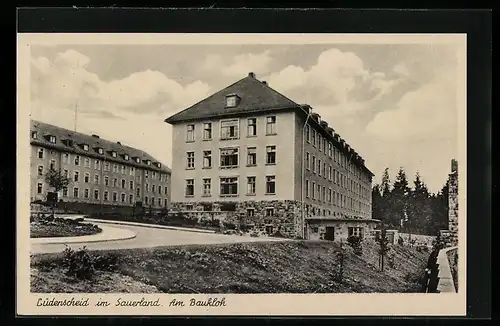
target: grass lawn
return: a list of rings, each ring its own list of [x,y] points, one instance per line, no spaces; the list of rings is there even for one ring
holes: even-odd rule
[[[101,261],[114,261],[112,268],[97,268],[92,280],[79,280],[65,276],[65,270],[62,266],[62,253],[37,255],[31,258],[31,292],[109,292],[150,293],[154,292],[171,293],[341,293],[352,292],[363,293],[376,292],[381,293],[386,292],[399,293],[420,291],[418,281],[427,262],[428,252],[419,252],[414,248],[399,246],[393,246],[394,264],[387,265],[383,272],[378,269],[378,258],[375,244],[364,244],[362,257],[355,255],[351,249],[347,249],[344,267],[344,276],[342,282],[334,277],[337,267],[336,254],[339,250],[339,244],[323,241],[292,241],[288,242],[270,242],[172,247],[165,247],[142,249],[89,252],[94,257],[99,257]]]
[[[32,217],[30,224],[30,238],[55,237],[67,237],[78,236],[93,235],[102,232],[102,229],[96,225],[88,223],[83,223],[77,220],[58,218],[53,219],[40,217]]]

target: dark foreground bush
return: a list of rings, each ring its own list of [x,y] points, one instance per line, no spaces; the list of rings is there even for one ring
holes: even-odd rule
[[[356,236],[349,236],[347,239],[349,245],[353,248],[354,252],[356,255],[361,256],[363,252],[362,251],[362,241],[360,237]]]
[[[74,277],[81,280],[87,280],[92,279],[95,273],[94,261],[94,257],[89,254],[85,247],[76,251],[69,247],[67,247],[63,252],[62,266],[65,270],[65,273],[67,276]]]

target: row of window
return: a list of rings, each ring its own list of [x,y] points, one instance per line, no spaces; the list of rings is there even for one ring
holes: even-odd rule
[[[104,162],[103,169],[105,171],[111,171],[111,166],[114,173],[128,174],[131,176],[135,176],[135,168],[131,166],[112,164],[112,166],[110,162]],[[71,160],[71,154],[67,153],[62,153],[62,162],[66,164],[70,164],[72,163],[76,166],[80,166],[82,161],[80,155],[74,155],[73,160]],[[154,171],[152,171],[151,174],[153,180],[159,179],[159,181],[167,180],[167,175],[165,174]],[[83,166],[87,168],[92,168],[91,159],[87,157],[83,157]],[[94,159],[94,170],[101,170],[101,161],[98,159]],[[44,149],[39,147],[38,152],[38,158],[43,160],[44,154]],[[56,164],[56,160],[52,159],[50,161],[50,168],[55,170]],[[145,170],[145,178],[148,178],[149,172],[148,170]]]
[[[342,173],[326,163],[321,161],[321,159],[317,159],[313,154],[311,161],[309,152],[306,152],[305,161],[306,169],[311,170],[312,168],[312,173],[317,174],[322,177],[329,180],[329,181],[339,185],[344,189],[348,189],[358,195],[366,199],[370,196],[370,190],[366,187],[365,187],[360,183],[354,180],[348,180],[347,176]]]
[[[239,177],[220,177],[219,184],[219,196],[239,196]],[[272,195],[276,194],[276,177],[274,175],[265,177],[265,195]],[[255,176],[248,176],[246,179],[247,190],[245,195],[256,195],[257,181]],[[208,197],[212,196],[212,178],[202,178],[202,197]],[[185,196],[190,197],[195,196],[195,179],[186,179]]]
[[[330,188],[327,189],[326,186],[322,186],[313,182],[306,180],[305,188],[306,198],[308,198],[322,202],[332,204],[339,207],[359,211],[368,209],[369,205],[363,202],[335,191]]]
[[[223,140],[239,139],[240,135],[240,120],[237,119],[220,120],[220,139]],[[253,137],[257,136],[258,128],[257,118],[248,118],[246,121],[246,137]],[[266,135],[277,135],[277,121],[276,116],[267,116],[265,130]],[[203,122],[202,140],[213,140],[213,122]],[[196,138],[195,136],[196,128],[196,124],[188,124],[186,128],[186,142],[194,142]]]
[[[146,195],[144,198],[144,203],[147,205],[151,204],[152,205],[163,206],[161,205],[167,206],[168,199],[166,198],[157,197],[155,202],[155,197],[151,197],[151,202],[149,202],[149,199]],[[126,197],[127,197],[125,193],[121,193],[120,200],[118,200],[118,192],[112,192],[112,201],[126,203]],[[74,186],[72,196],[74,198],[80,198],[80,189]],[[93,192],[92,200],[100,200],[100,192],[96,188]],[[87,199],[91,199],[90,195],[91,191],[90,189],[84,189],[83,198]],[[110,201],[110,191],[104,191],[103,196],[103,201]],[[37,187],[37,194],[43,194],[43,184],[38,182]],[[65,199],[69,196],[67,187],[62,190],[62,195]],[[134,202],[133,194],[129,194],[128,199],[128,204],[133,204]]]
[[[275,215],[275,211],[274,207],[267,207],[263,209],[265,217],[274,217]],[[256,209],[253,207],[249,207],[247,208],[246,209],[246,216],[249,217],[254,217]],[[185,210],[190,211],[191,211],[194,209],[194,205],[192,204],[188,204],[184,205]],[[264,221],[271,223],[272,221],[270,220],[268,221]]]
[[[90,148],[88,144],[84,143],[77,144],[81,149],[88,152]],[[75,141],[68,139],[62,141],[68,146],[72,147]],[[99,154],[103,155],[105,150],[101,147],[94,147],[95,151]],[[56,137],[50,134],[48,137],[49,142],[56,144]],[[118,153],[113,150],[107,152],[114,158],[118,158]],[[33,139],[38,139],[38,132],[33,130],[31,134]],[[128,161],[131,157],[125,153],[120,155],[123,159]],[[133,161],[137,163],[141,163],[141,157],[132,157]],[[161,163],[155,161],[154,165],[161,169]],[[145,163],[150,166],[153,162],[150,160],[144,160]]]
[[[222,168],[234,168],[239,166],[239,148],[226,148],[218,150],[220,154],[219,159],[219,166]],[[272,145],[270,146],[266,146],[266,165],[276,165],[277,159],[276,146]],[[257,166],[257,147],[247,147],[247,166]],[[207,169],[213,167],[212,150],[204,150],[203,153],[202,164],[202,168]],[[186,154],[186,169],[195,169],[195,151],[188,151]]]
[[[318,151],[322,152],[341,166],[349,169],[354,175],[358,176],[365,182],[369,182],[369,177],[363,172],[361,168],[354,164],[350,162],[350,159],[346,156],[325,137],[318,132],[314,129],[312,129],[312,134],[310,131],[310,127],[308,124],[306,127],[306,141],[311,144],[318,149]]]

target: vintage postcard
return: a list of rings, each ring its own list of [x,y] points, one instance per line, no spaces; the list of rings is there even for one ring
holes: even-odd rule
[[[464,316],[466,312],[466,34],[18,34],[17,181],[17,314],[22,315],[216,315],[419,316]]]

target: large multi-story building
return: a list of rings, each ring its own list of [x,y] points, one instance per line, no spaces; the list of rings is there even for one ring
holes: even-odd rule
[[[72,131],[52,125],[32,120],[30,128],[31,160],[31,187],[30,196],[32,202],[39,200],[46,201],[48,193],[53,193],[53,189],[45,180],[46,172],[51,169],[59,170],[70,180],[69,185],[58,193],[58,199],[64,202],[75,202],[93,204],[123,206],[141,206],[149,208],[164,208],[169,206],[171,173],[170,169],[143,151],[115,142],[102,139],[97,135],[88,135]]]
[[[192,106],[164,120],[173,126],[172,181],[177,186],[172,192],[172,208],[178,210],[200,210],[232,212],[231,216],[240,223],[257,227],[271,233],[278,231],[285,235],[311,239],[340,239],[352,235],[368,235],[377,221],[371,219],[371,184],[373,175],[365,165],[362,157],[357,153],[308,105],[300,105],[274,90],[266,82],[257,80],[252,72],[249,75]]]

